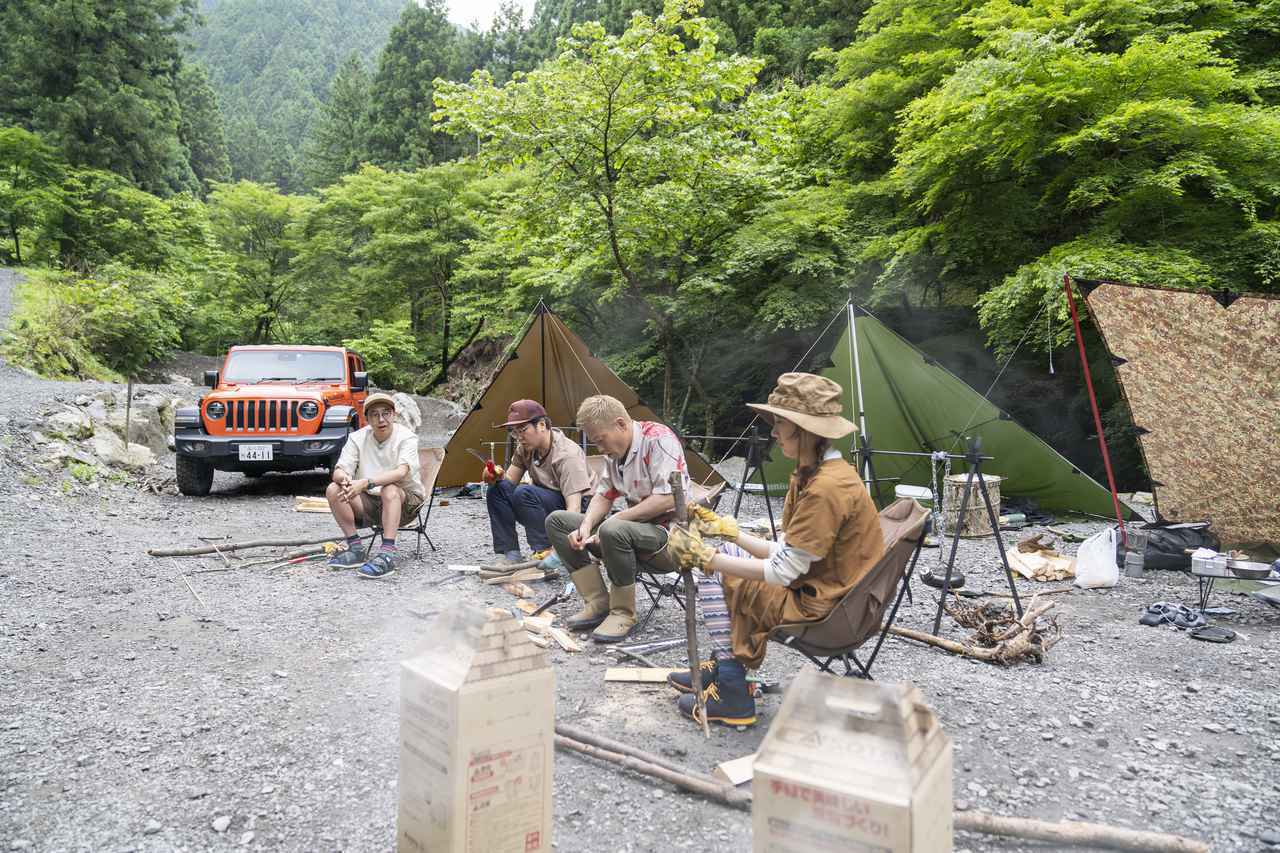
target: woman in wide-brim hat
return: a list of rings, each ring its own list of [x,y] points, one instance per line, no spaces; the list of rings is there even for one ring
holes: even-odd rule
[[[701,663],[708,720],[730,725],[750,725],[756,721],[754,699],[746,681],[746,670],[758,668],[764,659],[769,631],[777,625],[822,619],[881,558],[884,546],[877,511],[858,473],[830,443],[856,429],[842,414],[842,387],[834,381],[809,373],[787,373],[780,377],[766,404],[748,404],[772,423],[772,435],[784,455],[796,463],[784,505],[780,538],[775,543],[740,532],[734,518],[719,516],[707,509],[690,506],[692,534],[673,527],[668,545],[669,554],[683,567],[697,567],[708,575],[697,584],[700,609],[712,641],[713,659]],[[688,671],[672,674],[670,684],[683,693],[677,707],[692,718],[695,704]],[[722,537],[728,542],[717,550],[701,541],[701,535]]]

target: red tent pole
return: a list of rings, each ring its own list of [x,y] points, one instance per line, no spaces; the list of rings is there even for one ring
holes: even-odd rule
[[[1069,274],[1064,274],[1064,287],[1072,318],[1091,407],[1114,509],[1124,545],[1127,549],[1127,540],[1121,508],[1097,402],[1087,358],[1077,310],[1073,294],[1072,282]]]

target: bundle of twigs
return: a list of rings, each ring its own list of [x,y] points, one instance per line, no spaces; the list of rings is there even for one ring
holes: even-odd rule
[[[1011,606],[993,603],[970,605],[957,602],[945,608],[958,624],[973,633],[962,643],[911,629],[894,626],[890,633],[930,644],[957,654],[1006,665],[1022,661],[1042,662],[1046,652],[1062,638],[1062,631],[1055,617],[1047,614],[1056,605],[1051,601],[1040,603],[1034,596],[1020,619]]]

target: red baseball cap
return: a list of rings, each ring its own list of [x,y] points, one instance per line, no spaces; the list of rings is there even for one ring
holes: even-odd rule
[[[508,420],[498,426],[508,427],[527,423],[538,418],[546,418],[547,414],[543,406],[535,401],[526,399],[516,401],[509,406]]]

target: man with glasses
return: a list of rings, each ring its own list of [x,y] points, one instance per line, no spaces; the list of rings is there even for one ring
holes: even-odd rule
[[[332,513],[346,538],[347,548],[328,560],[331,568],[359,567],[358,574],[361,578],[382,579],[394,574],[397,560],[396,533],[404,525],[413,521],[426,497],[421,481],[417,435],[395,421],[396,411],[393,397],[379,392],[368,395],[364,403],[364,412],[368,425],[350,434],[334,469],[326,495]],[[383,531],[382,545],[377,553],[366,555],[360,544],[357,526],[370,526],[379,520]]]
[[[524,527],[529,546],[536,557],[547,557],[551,546],[544,527],[548,513],[568,508],[578,512],[594,491],[594,476],[588,466],[583,449],[560,430],[553,428],[543,406],[534,400],[519,400],[510,405],[507,422],[502,424],[516,440],[516,448],[506,469],[488,489],[487,500],[494,550],[499,555],[499,562],[516,563],[523,561],[516,526],[517,522]],[[528,484],[520,483],[527,471],[532,482]]]

